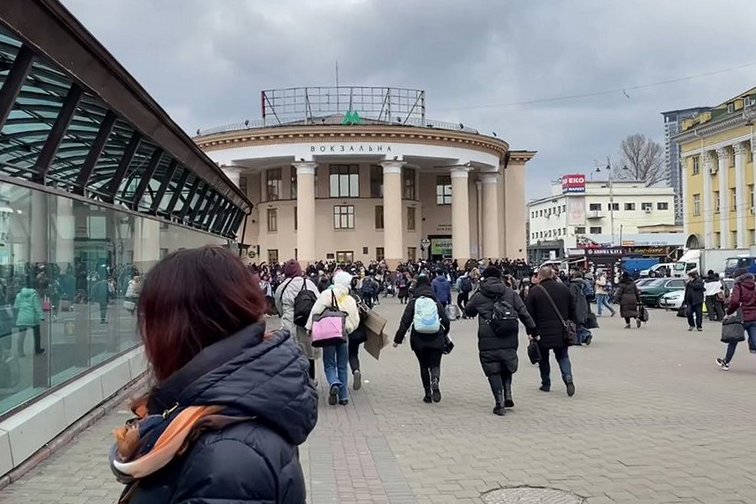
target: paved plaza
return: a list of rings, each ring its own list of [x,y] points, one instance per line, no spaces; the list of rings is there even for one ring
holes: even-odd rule
[[[492,398],[476,357],[476,321],[459,321],[453,325],[454,352],[443,360],[441,387],[444,401],[434,405],[423,404],[415,358],[407,345],[386,349],[379,363],[364,354],[363,375],[366,382],[347,407],[327,407],[324,381],[321,377],[321,411],[318,427],[300,453],[309,489],[309,504],[342,503],[414,504],[510,502],[585,502],[589,504],[630,503],[756,503],[756,476],[752,469],[756,454],[754,387],[756,383],[756,359],[742,344],[728,373],[715,367],[713,359],[723,353],[718,324],[707,324],[703,333],[688,333],[685,321],[668,312],[654,311],[647,327],[625,331],[620,318],[602,318],[591,347],[571,349],[577,394],[569,399],[556,375],[551,393],[539,392],[538,369],[527,364],[522,333],[521,366],[513,384],[516,407],[503,418],[491,415]],[[107,467],[106,455],[113,429],[129,417],[126,411],[119,407],[20,480],[0,492],[0,502],[10,504],[62,503],[71,504],[114,502],[120,489]],[[526,489],[511,493],[522,500],[498,500],[493,490],[523,486],[540,487],[568,491],[578,499],[539,500]],[[402,306],[390,299],[377,309],[390,318],[388,332],[393,336]]]

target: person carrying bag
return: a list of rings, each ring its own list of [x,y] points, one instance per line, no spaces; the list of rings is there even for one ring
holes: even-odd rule
[[[749,347],[753,353],[756,346],[756,282],[753,275],[743,268],[735,272],[735,283],[731,293],[730,300],[726,311],[727,315],[722,322],[721,342],[728,344],[725,357],[716,359],[717,365],[724,371],[729,370],[731,361],[735,353],[738,343],[746,339],[746,332],[748,335]]]

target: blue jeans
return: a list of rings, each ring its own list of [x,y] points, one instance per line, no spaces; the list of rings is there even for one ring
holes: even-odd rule
[[[568,354],[568,347],[553,348],[554,355],[560,368],[563,380],[566,383],[572,382],[572,374],[571,363]],[[551,385],[550,372],[551,369],[549,359],[550,357],[548,349],[541,347],[541,359],[539,364],[542,385],[550,387]]]
[[[614,308],[610,305],[609,300],[609,294],[596,294],[597,312],[597,316],[601,316],[604,305],[613,315],[615,312]]]
[[[748,335],[749,348],[752,348],[756,347],[756,322],[745,322],[744,325],[745,330]],[[733,357],[739,342],[729,342],[728,345],[726,354],[725,358],[725,362],[729,364]]]
[[[348,370],[349,360],[348,345],[345,341],[344,343],[332,346],[327,346],[323,348],[323,359],[325,375],[329,386],[337,385],[339,388],[339,401],[349,400],[348,387]]]

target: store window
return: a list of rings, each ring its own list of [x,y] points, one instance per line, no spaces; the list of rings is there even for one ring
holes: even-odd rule
[[[267,211],[267,228],[268,232],[277,232],[277,209],[273,208],[269,208]]]
[[[382,166],[378,165],[370,165],[370,198],[383,198],[383,170]]]
[[[334,218],[334,229],[354,229],[354,205],[336,205],[333,212]]]
[[[437,190],[436,192],[437,196],[437,205],[450,205],[452,200],[452,194],[451,175],[443,175],[441,176],[437,176],[436,186]]]
[[[405,168],[402,170],[403,188],[404,188],[403,195],[404,199],[411,200],[416,200],[416,173],[414,169],[409,168]]]
[[[416,209],[413,207],[407,207],[407,231],[415,231],[416,227]]]
[[[374,221],[376,230],[384,230],[384,207],[381,205],[376,205],[375,208]]]
[[[359,165],[347,165],[339,164],[337,165],[330,165],[330,198],[347,197],[359,197]]]
[[[280,168],[273,169],[266,170],[266,191],[267,201],[277,200],[281,198],[282,192],[282,172]]]

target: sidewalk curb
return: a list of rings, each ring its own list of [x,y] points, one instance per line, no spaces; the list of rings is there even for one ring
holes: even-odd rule
[[[130,395],[136,391],[145,387],[149,378],[149,373],[145,372],[136,379],[131,381],[109,398],[104,401],[87,413],[57,436],[47,443],[39,450],[19,466],[0,478],[0,491],[11,484],[17,481],[51,456],[58,450],[76,438],[81,433],[101,419],[117,405],[121,403]]]

